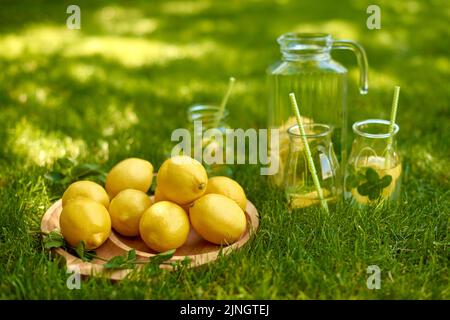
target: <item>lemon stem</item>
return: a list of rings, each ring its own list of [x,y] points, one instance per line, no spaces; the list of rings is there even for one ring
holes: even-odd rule
[[[296,117],[298,126],[304,147],[306,157],[308,162],[308,166],[312,176],[314,184],[322,206],[325,211],[329,214],[329,210],[327,202],[325,201],[318,177],[309,146],[306,136],[304,128],[303,123],[294,93],[290,93],[289,95],[291,103],[292,110]]]

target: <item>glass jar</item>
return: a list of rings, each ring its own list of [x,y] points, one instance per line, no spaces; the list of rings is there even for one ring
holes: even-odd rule
[[[346,167],[345,182],[345,198],[358,205],[375,204],[398,201],[400,196],[402,165],[397,151],[395,137],[399,130],[399,126],[394,123],[394,130],[390,134],[390,121],[378,119],[370,119],[354,123],[353,127],[353,131],[355,135],[348,163]]]
[[[296,122],[290,106],[289,93],[294,92],[298,100],[304,123],[324,123],[330,125],[332,132],[332,140],[336,149],[337,155],[342,164],[346,164],[346,137],[348,132],[346,103],[347,91],[347,69],[332,59],[330,53],[332,49],[348,49],[353,51],[356,55],[360,69],[360,93],[365,94],[368,90],[368,81],[367,76],[368,64],[364,49],[357,43],[347,40],[333,40],[330,34],[316,33],[287,33],[277,38],[281,52],[281,60],[273,64],[267,69],[269,90],[268,129],[279,129],[279,146],[269,146],[269,150],[279,150],[279,154],[268,154],[279,159],[280,169],[278,174],[273,175],[271,180],[277,185],[282,184],[289,140],[286,130]]]
[[[188,107],[187,117],[191,134],[192,157],[198,159],[202,159],[202,163],[207,171],[209,176],[216,176],[218,175],[231,177],[233,173],[232,166],[226,164],[226,146],[225,142],[226,134],[226,129],[229,128],[227,122],[228,114],[228,110],[225,109],[222,115],[220,113],[220,107],[213,105],[203,105],[199,104]],[[206,163],[204,156],[205,151],[206,153],[214,155],[219,155],[215,158],[220,158],[220,163]],[[222,140],[220,142],[213,137],[206,136],[205,132],[210,129],[215,129],[214,131],[222,136]]]
[[[284,181],[285,192],[287,197],[289,209],[303,208],[320,204],[320,200],[309,168],[301,134],[298,125],[294,125],[287,130],[289,138],[289,149],[285,168]],[[339,164],[335,154],[331,140],[331,129],[329,125],[317,124],[305,124],[304,129],[320,184],[324,198],[328,202],[334,202],[341,194],[341,184]]]

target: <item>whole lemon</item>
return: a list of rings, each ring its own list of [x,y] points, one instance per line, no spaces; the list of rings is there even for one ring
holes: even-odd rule
[[[160,190],[158,187],[156,187],[154,195],[154,201],[155,203],[157,202],[164,201],[168,201],[170,200],[166,197],[164,195]]]
[[[205,169],[200,162],[188,156],[176,156],[166,160],[161,166],[157,175],[157,186],[167,199],[181,205],[189,204],[203,195],[206,189],[208,180],[207,174]]]
[[[207,194],[196,200],[189,210],[190,214],[190,220],[195,231],[207,241],[217,244],[230,244],[238,240],[246,229],[246,217],[244,211],[238,206],[236,202],[225,196],[218,194]]]
[[[64,206],[60,216],[60,224],[61,232],[64,238],[70,245],[74,247],[78,245],[83,240],[87,249],[95,249],[102,245],[107,239],[111,232],[111,221],[110,216],[106,208],[99,203],[91,199],[83,197],[79,197],[70,201]]]
[[[230,178],[223,176],[217,176],[209,179],[207,187],[205,194],[210,194],[212,193],[217,194],[221,194],[235,201],[239,205],[242,210],[246,211],[247,199],[245,193],[243,189],[237,182]]]
[[[151,163],[145,160],[137,158],[128,158],[115,165],[108,174],[106,178],[106,185],[105,183],[106,190],[111,197],[113,197],[123,190],[128,189],[134,189],[146,192],[148,191],[151,185],[153,177],[153,167]]]
[[[111,201],[109,208],[109,212],[111,217],[112,226],[116,231],[125,236],[139,236],[139,225],[140,219],[144,211],[152,205],[152,202],[147,194],[139,190],[129,189],[125,189],[117,194]]]
[[[154,201],[155,203],[163,201],[170,201],[160,190],[158,187],[156,187],[154,195]],[[189,213],[189,208],[191,203],[183,205],[179,205],[184,209],[186,213]]]
[[[103,187],[96,183],[91,181],[78,181],[73,183],[67,188],[62,197],[62,205],[65,206],[67,202],[75,198],[80,197],[84,197],[89,198],[99,203],[108,208],[110,201],[108,195]]]
[[[141,218],[139,227],[142,240],[152,249],[158,252],[162,252],[180,247],[184,244],[188,236],[190,228],[189,219],[183,208],[176,204],[168,201],[162,201],[154,204],[144,212]]]

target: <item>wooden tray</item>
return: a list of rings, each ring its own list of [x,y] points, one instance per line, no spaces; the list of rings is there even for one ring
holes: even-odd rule
[[[246,213],[247,219],[247,230],[238,241],[231,245],[223,247],[213,244],[201,238],[192,227],[186,243],[181,247],[177,249],[174,255],[169,261],[176,261],[189,257],[191,261],[190,267],[193,267],[212,262],[217,259],[220,251],[225,255],[241,247],[249,240],[251,235],[256,232],[259,226],[259,218],[258,213],[254,205],[249,201],[247,201]],[[157,253],[146,246],[144,242],[138,237],[125,237],[113,231],[110,236],[103,245],[95,250],[97,255],[101,258],[108,260],[114,256],[123,255],[129,250],[136,249],[137,260],[144,261],[153,256]],[[56,248],[55,252],[65,258],[68,270],[78,269],[83,276],[105,276],[113,280],[122,280],[131,270],[108,270],[103,267],[104,261],[95,259],[90,262],[86,262],[66,251],[62,248]],[[62,209],[62,200],[60,199],[53,204],[44,214],[41,223],[41,232],[48,233],[59,228],[59,219]],[[172,268],[168,265],[161,265],[161,268]]]

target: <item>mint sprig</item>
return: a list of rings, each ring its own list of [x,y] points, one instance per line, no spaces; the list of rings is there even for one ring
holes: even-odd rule
[[[79,258],[83,260],[84,261],[90,261],[94,259],[95,258],[99,258],[94,250],[90,250],[86,249],[86,247],[84,241],[80,241],[76,247],[71,249],[74,249]]]
[[[132,269],[135,267],[136,263],[136,252],[135,250],[132,250],[128,251],[127,256],[116,256],[107,261],[103,266],[104,268],[109,269]]]
[[[149,261],[138,261],[136,253],[134,249],[127,252],[127,256],[115,256],[108,260],[97,256],[95,251],[86,249],[84,241],[80,241],[76,247],[71,247],[65,240],[59,230],[54,230],[48,233],[44,233],[43,241],[43,245],[45,249],[61,248],[77,256],[84,261],[89,261],[96,259],[104,261],[103,267],[106,269],[134,269],[136,265],[141,264],[146,265],[149,267],[158,268],[162,264],[168,264],[175,268],[187,265],[190,263],[190,259],[186,257],[179,262],[166,262],[173,257],[176,250],[174,249],[163,252],[149,258]]]
[[[54,230],[44,236],[43,240],[43,244],[45,249],[50,249],[54,248],[63,247],[65,246],[65,241],[63,237],[59,231]]]
[[[158,267],[162,264],[166,264],[166,261],[171,259],[175,253],[175,249],[160,253],[156,255],[149,258],[149,261],[138,261],[136,258],[136,252],[133,248],[133,250],[128,251],[127,256],[116,256],[107,261],[103,266],[107,269],[133,269],[137,264],[141,264],[150,265]]]
[[[59,185],[66,185],[74,181],[79,180],[83,178],[90,177],[97,177],[100,181],[104,182],[106,178],[107,172],[100,165],[92,163],[87,163],[77,164],[75,161],[68,158],[62,158],[57,160],[52,171],[47,172],[44,176],[48,181],[54,184]]]
[[[365,175],[366,182],[358,186],[357,189],[358,193],[364,196],[368,196],[369,200],[375,200],[379,198],[384,188],[388,187],[392,181],[392,175],[386,175],[380,178],[377,172],[372,168],[367,168]]]

